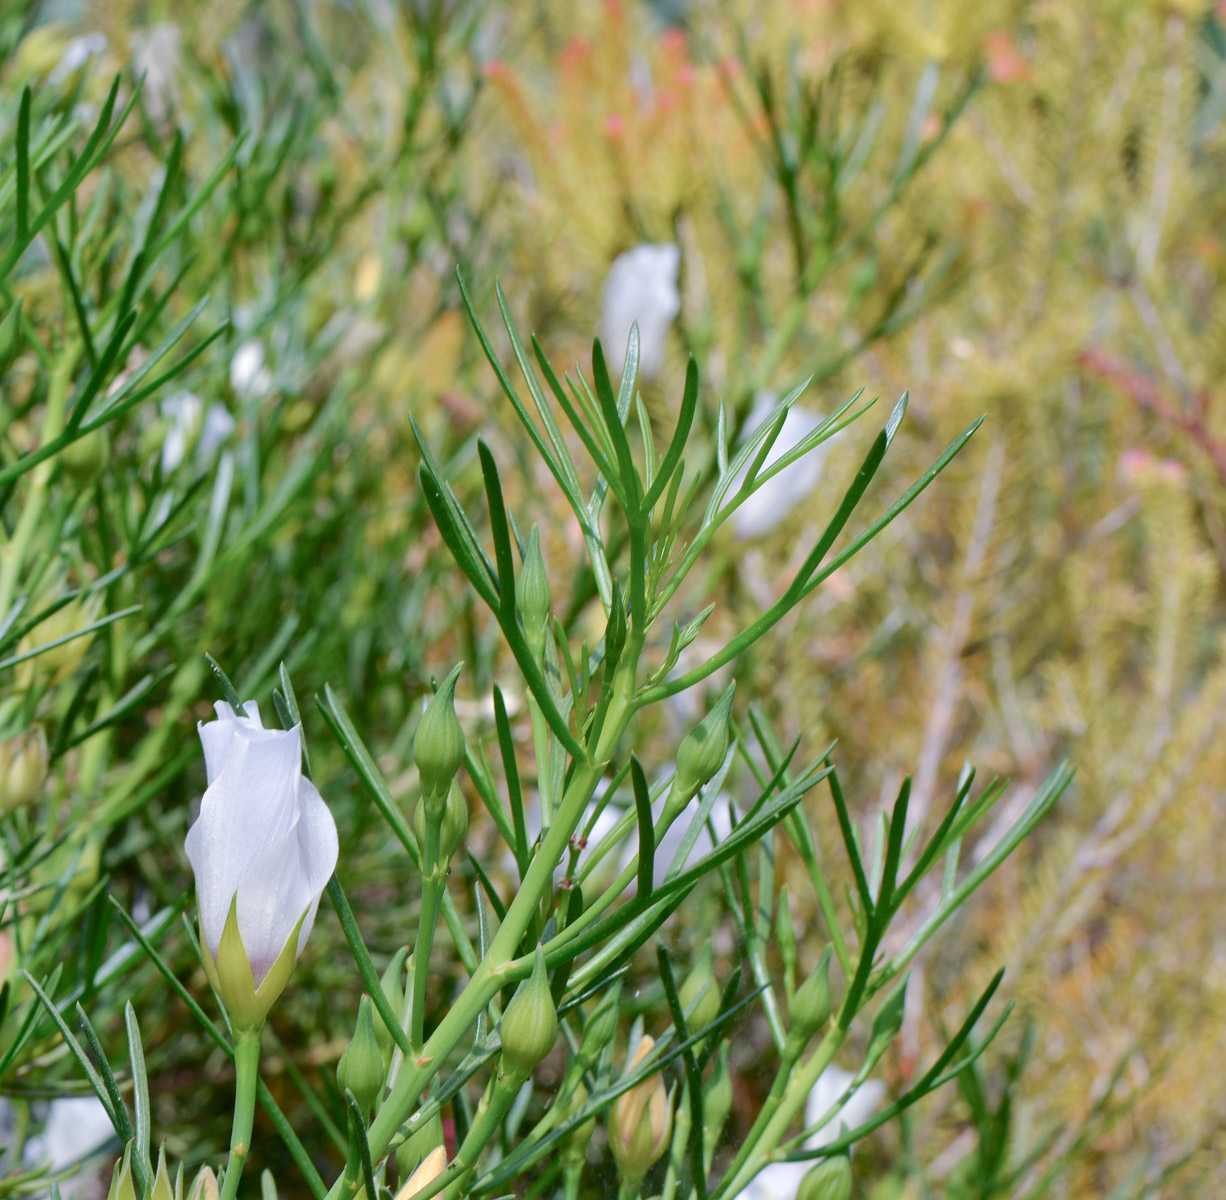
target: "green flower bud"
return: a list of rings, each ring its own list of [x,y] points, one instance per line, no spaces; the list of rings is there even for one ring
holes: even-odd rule
[[[450,672],[428,705],[416,731],[414,743],[414,757],[419,772],[423,797],[427,804],[443,804],[452,781],[464,761],[466,744],[464,734],[454,710],[454,693],[459,674],[463,666],[461,662]]]
[[[67,445],[58,456],[67,478],[83,491],[98,481],[110,459],[111,450],[107,428],[103,426]]]
[[[581,1169],[586,1159],[587,1148],[594,1132],[597,1115],[593,1112],[587,1119],[578,1124],[562,1139],[560,1147],[560,1160],[564,1170]],[[563,1114],[563,1121],[579,1112],[589,1099],[589,1094],[582,1081],[574,1090]]]
[[[29,689],[37,677],[48,686],[55,686],[73,674],[83,659],[93,639],[93,633],[76,637],[18,664],[15,673],[16,687],[23,691]],[[98,617],[102,602],[101,593],[94,593],[86,599],[76,596],[24,635],[18,645],[18,653],[23,654],[67,637],[92,624]],[[35,611],[47,607],[50,602],[49,595],[38,602]]]
[[[797,1051],[801,1050],[826,1022],[830,1015],[832,1006],[829,979],[831,949],[828,945],[815,969],[796,992],[791,1004],[789,1013],[791,1024],[788,1037]]]
[[[713,708],[683,740],[676,756],[677,769],[673,794],[687,802],[721,767],[728,750],[730,709],[736,685],[734,680],[719,698]]]
[[[439,822],[439,861],[447,864],[461,846],[467,834],[469,819],[467,803],[459,786],[453,781],[448,791],[446,801],[441,812],[424,797],[419,801],[414,817],[414,830],[423,853],[427,844],[426,838],[427,822],[433,819]]]
[[[131,1170],[131,1155],[133,1142],[129,1141],[125,1147],[122,1159],[116,1165],[109,1190],[107,1196],[107,1200],[136,1200],[136,1191]]]
[[[440,1114],[437,1112],[423,1123],[419,1121],[417,1127],[399,1147],[396,1152],[397,1178],[407,1181],[427,1158],[435,1148],[444,1145],[444,1137]]]
[[[729,1045],[725,1042],[721,1047],[712,1074],[703,1091],[703,1114],[704,1142],[708,1150],[714,1150],[732,1107],[733,1090],[729,1064]]]
[[[149,1200],[175,1200],[175,1195],[165,1161],[165,1149],[164,1144],[159,1150],[158,1164],[152,1187],[149,1193]]]
[[[635,1185],[661,1157],[667,1148],[672,1130],[671,1106],[661,1076],[657,1072],[616,1098],[610,1110],[607,1122],[608,1141],[623,1180]],[[627,1067],[627,1073],[631,1073],[654,1049],[654,1039],[644,1035]]]
[[[343,1092],[347,1089],[352,1092],[363,1114],[368,1114],[382,1088],[385,1076],[385,1067],[376,1036],[373,1005],[368,995],[362,995],[354,1036],[338,1062],[336,1074],[338,1085]]]
[[[219,1186],[213,1170],[207,1166],[203,1166],[193,1183],[188,1194],[188,1200],[219,1200]]]
[[[548,980],[543,949],[538,943],[532,972],[529,978],[521,983],[504,1012],[500,1028],[502,1051],[501,1071],[515,1079],[525,1079],[553,1048],[558,1037],[558,1019]]]
[[[404,964],[408,951],[407,947],[401,947],[395,954],[381,978],[381,989],[393,1014],[403,1019],[405,1002],[404,979]],[[375,1033],[381,1055],[385,1063],[390,1062],[395,1043],[392,1032],[388,1029],[377,1009],[375,1013]]]
[[[713,971],[713,951],[708,943],[703,949],[696,964],[683,983],[678,996],[686,1021],[688,1031],[691,1035],[703,1029],[717,1018],[719,1013],[721,997],[719,986]]]
[[[28,806],[37,798],[47,778],[49,754],[45,734],[42,725],[33,725],[24,731],[0,745],[0,815]]]
[[[805,1175],[800,1185],[797,1195],[797,1200],[849,1200],[852,1189],[852,1175],[849,1157],[843,1155],[836,1155],[821,1162]]]
[[[617,1035],[621,981],[619,977],[605,992],[584,1025],[576,1058],[583,1072],[590,1071],[595,1065],[605,1047]]]
[[[539,530],[534,525],[529,534],[523,557],[523,566],[516,584],[516,603],[525,633],[534,649],[539,654],[549,622],[552,601],[550,587],[540,547]]]

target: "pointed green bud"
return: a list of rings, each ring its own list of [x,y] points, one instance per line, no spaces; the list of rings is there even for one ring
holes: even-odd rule
[[[382,1088],[385,1076],[385,1068],[376,1037],[373,1005],[368,995],[362,995],[354,1036],[338,1063],[336,1074],[338,1085],[343,1092],[347,1089],[352,1092],[363,1114],[368,1114]]]
[[[193,1183],[188,1194],[188,1200],[219,1200],[219,1187],[216,1176],[210,1167],[203,1166]]]
[[[794,994],[797,954],[797,945],[794,925],[791,914],[788,888],[781,885],[776,918],[776,937],[784,967],[784,975],[785,991],[790,1005]]]
[[[440,853],[443,861],[448,861],[452,858],[463,843],[468,831],[469,815],[467,802],[460,787],[454,781],[449,789],[440,830]]]
[[[626,642],[628,631],[625,603],[619,583],[615,578],[613,582],[609,616],[604,639],[604,660],[606,673],[613,671],[619,661]]]
[[[886,1050],[901,1028],[904,1016],[906,991],[909,980],[909,973],[886,999],[876,1014],[873,1021],[867,1058],[870,1064],[875,1063]]]
[[[129,1141],[124,1150],[122,1158],[116,1165],[110,1187],[107,1196],[107,1200],[136,1200],[136,1191],[131,1172],[131,1156],[133,1143]]]
[[[525,1079],[553,1048],[558,1037],[558,1019],[548,980],[543,949],[538,942],[532,973],[529,978],[521,983],[505,1010],[500,1027],[502,1050],[501,1071],[515,1079]]]
[[[451,671],[427,706],[416,732],[414,742],[414,757],[420,776],[422,795],[427,804],[443,804],[452,781],[464,761],[466,744],[463,730],[455,714],[454,697],[456,683],[463,666],[462,662]]]
[[[35,724],[0,745],[0,815],[26,807],[38,797],[48,776],[49,753],[43,726]]]
[[[687,1030],[691,1035],[700,1031],[716,1019],[719,1013],[721,996],[719,986],[713,971],[713,951],[709,943],[704,946],[697,962],[684,981],[678,996],[686,1020]]]
[[[678,750],[676,758],[677,771],[672,794],[686,802],[721,768],[728,749],[730,710],[736,684],[734,680],[720,697],[712,709],[685,738]]]
[[[174,1200],[174,1194],[169,1174],[166,1165],[164,1143],[159,1149],[158,1163],[152,1187],[149,1193],[149,1200]]]
[[[720,1047],[718,1056],[710,1078],[703,1090],[703,1110],[704,1142],[709,1149],[713,1149],[718,1141],[731,1110],[733,1099],[733,1089],[729,1065],[729,1045],[725,1042]]]
[[[381,978],[381,990],[393,1014],[403,1019],[405,1002],[404,979],[404,965],[408,952],[408,947],[401,947],[393,957]],[[376,1037],[381,1055],[385,1063],[390,1063],[395,1043],[392,1032],[388,1028],[376,1008],[374,1020]]]
[[[583,1072],[592,1070],[604,1049],[616,1035],[619,1021],[619,1000],[622,980],[618,978],[604,993],[584,1025],[576,1058]]]
[[[404,1142],[396,1150],[397,1178],[406,1182],[427,1158],[435,1148],[444,1145],[444,1137],[440,1114],[437,1112],[424,1122],[419,1121],[417,1126]]]
[[[838,1155],[828,1158],[816,1166],[805,1175],[797,1193],[797,1200],[850,1200],[852,1188],[852,1175],[849,1157],[845,1155]]]
[[[790,1026],[788,1040],[797,1052],[801,1051],[828,1020],[832,1006],[829,978],[831,948],[827,946],[817,966],[794,995],[790,1008]]]
[[[541,551],[538,527],[534,525],[530,531],[527,544],[524,551],[522,570],[516,582],[516,603],[525,634],[539,655],[550,618],[552,600],[549,582]]]
[[[586,1159],[587,1148],[591,1141],[595,1128],[597,1113],[593,1112],[588,1118],[578,1124],[561,1139],[560,1158],[564,1170],[581,1168]],[[562,1116],[564,1121],[580,1111],[589,1099],[589,1094],[584,1084],[580,1082],[573,1092]]]

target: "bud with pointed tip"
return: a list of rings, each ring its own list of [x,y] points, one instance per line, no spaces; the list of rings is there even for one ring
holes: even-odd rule
[[[610,609],[604,640],[604,659],[606,673],[612,671],[619,661],[627,640],[628,628],[625,605],[619,583],[615,578],[613,582]]]
[[[0,745],[0,815],[28,806],[37,798],[47,778],[49,756],[45,733],[41,725],[33,725]]]
[[[554,1047],[558,1034],[558,1018],[548,979],[543,949],[538,942],[531,976],[519,985],[504,1013],[500,1027],[502,1048],[501,1071],[514,1079],[525,1079]]]
[[[37,678],[44,680],[47,686],[54,687],[72,675],[83,660],[94,635],[90,633],[74,637],[18,664],[15,673],[15,683],[19,690],[26,691]],[[17,648],[20,655],[67,637],[97,621],[102,603],[102,593],[96,592],[85,598],[77,595],[24,635]],[[39,608],[45,608],[51,599],[39,600]]]
[[[795,994],[791,1002],[789,1015],[791,1024],[787,1040],[796,1053],[800,1052],[828,1020],[832,1006],[829,976],[831,948],[827,946],[817,966]]]
[[[350,1090],[364,1115],[368,1115],[383,1085],[385,1074],[385,1067],[376,1036],[372,1002],[367,994],[361,996],[354,1036],[338,1062],[336,1073],[337,1082],[342,1091]]]
[[[616,1098],[610,1110],[607,1123],[608,1140],[623,1180],[633,1183],[639,1181],[667,1150],[672,1128],[671,1106],[660,1075],[655,1073]],[[627,1073],[631,1073],[654,1049],[654,1039],[644,1035],[627,1067]]]
[[[129,1141],[125,1147],[122,1159],[116,1163],[111,1183],[107,1195],[107,1200],[137,1200],[135,1185],[132,1177],[131,1166],[131,1155],[133,1142]]]
[[[213,1170],[207,1166],[203,1166],[193,1183],[188,1195],[188,1200],[219,1200],[219,1186]]]
[[[538,655],[543,647],[545,634],[550,616],[552,600],[549,582],[540,548],[539,528],[534,525],[530,531],[527,544],[524,550],[522,571],[516,582],[516,603],[525,633],[534,650]]]
[[[729,738],[730,710],[736,684],[734,680],[721,695],[712,709],[683,740],[676,756],[676,772],[673,794],[685,804],[720,769],[727,753]]]
[[[682,984],[678,997],[682,1010],[686,1017],[687,1030],[691,1035],[703,1029],[716,1019],[719,1014],[721,997],[719,986],[713,971],[713,953],[711,945],[707,943],[700,954],[699,959]]]
[[[724,1125],[730,1113],[733,1100],[733,1091],[729,1065],[729,1046],[726,1041],[720,1047],[714,1070],[703,1091],[703,1113],[704,1143],[709,1150],[713,1150],[718,1141]]]
[[[418,844],[424,849],[426,845],[426,822],[433,819],[439,820],[439,862],[448,863],[463,843],[468,831],[469,817],[467,802],[458,784],[453,781],[448,791],[446,800],[440,815],[436,806],[429,804],[424,795],[418,804],[414,818],[414,830],[418,838]]]
[[[852,1175],[849,1158],[845,1155],[835,1155],[818,1164],[804,1176],[797,1194],[797,1200],[850,1200],[852,1188]]]
[[[420,777],[422,794],[427,806],[443,806],[452,781],[464,761],[466,744],[463,730],[456,716],[454,702],[456,682],[463,666],[461,662],[450,672],[428,704],[415,734],[414,743],[414,756]]]

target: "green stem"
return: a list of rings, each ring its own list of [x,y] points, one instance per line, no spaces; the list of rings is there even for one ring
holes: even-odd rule
[[[425,999],[429,962],[443,889],[446,864],[439,865],[439,828],[442,816],[441,806],[438,814],[427,814],[425,844],[422,857],[423,875],[423,893],[415,946],[410,1017],[410,1042],[415,1051],[420,1051],[424,1044]]]
[[[234,1200],[250,1146],[259,1076],[258,1069],[260,1051],[261,1029],[237,1031],[234,1046],[236,1077],[234,1110],[230,1150],[220,1200]]]

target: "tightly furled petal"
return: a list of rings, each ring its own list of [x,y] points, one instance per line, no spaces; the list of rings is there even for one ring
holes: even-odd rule
[[[302,775],[300,729],[264,730],[256,704],[247,702],[240,716],[225,702],[215,705],[219,720],[199,726],[208,782],[199,817],[187,835],[186,850],[196,878],[202,942],[218,971],[223,935],[232,906],[245,958],[250,967],[250,986],[257,990],[298,929],[292,956],[300,955],[312,927],[319,900],[338,859],[336,824],[315,786]]]

